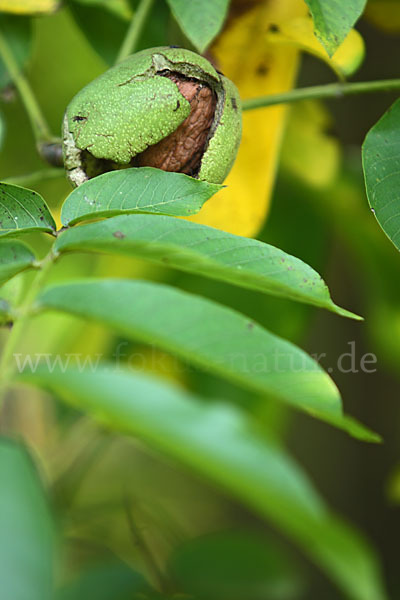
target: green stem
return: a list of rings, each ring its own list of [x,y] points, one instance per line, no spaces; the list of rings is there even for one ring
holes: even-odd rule
[[[380,92],[388,92],[400,90],[400,79],[392,79],[390,80],[385,80],[368,82],[338,83],[295,89],[291,91],[287,92],[254,98],[243,101],[242,106],[243,110],[252,110],[280,104],[297,102],[302,100],[330,98],[338,99],[350,95],[362,94]]]
[[[35,96],[27,80],[24,76],[19,67],[2,31],[0,29],[0,56],[4,63],[10,76],[19,92],[29,117],[36,141],[39,142],[47,141],[52,139],[51,132],[39,106]]]
[[[115,62],[118,63],[126,58],[136,50],[137,44],[153,5],[154,0],[140,0],[137,10],[135,12]]]
[[[4,347],[3,353],[0,362],[0,388],[3,393],[9,381],[15,372],[16,368],[16,364],[13,360],[15,351],[24,335],[26,330],[27,322],[31,315],[31,310],[36,297],[40,290],[44,280],[56,257],[51,250],[41,263],[40,269],[37,273],[30,287],[23,304],[20,309],[21,313],[18,319],[13,326],[12,330]]]
[[[6,178],[1,180],[2,183],[6,183],[28,187],[42,181],[46,180],[53,179],[65,176],[65,171],[61,168],[50,168],[37,171],[32,173],[11,177]]]

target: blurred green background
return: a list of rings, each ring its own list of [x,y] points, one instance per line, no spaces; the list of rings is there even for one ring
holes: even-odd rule
[[[342,391],[345,409],[384,436],[382,446],[363,444],[330,427],[271,404],[262,407],[258,398],[150,349],[128,344],[96,325],[85,325],[69,317],[47,315],[36,318],[26,333],[23,351],[101,353],[112,358],[121,346],[125,354],[147,356],[146,369],[158,371],[209,397],[230,397],[253,412],[286,443],[336,511],[342,513],[372,539],[383,559],[385,574],[394,598],[399,596],[398,546],[400,485],[399,386],[400,328],[399,254],[379,228],[367,204],[361,170],[360,147],[366,133],[396,97],[388,94],[326,102],[324,109],[299,106],[291,110],[271,211],[258,237],[304,260],[322,274],[338,304],[366,317],[362,323],[348,321],[325,312],[133,260],[72,254],[63,260],[50,275],[53,281],[95,273],[111,277],[133,275],[172,283],[240,310],[276,333],[292,340],[312,354],[325,354],[322,362]],[[117,559],[121,559],[148,574],[151,569],[138,549],[144,536],[161,566],[169,559],[179,581],[203,598],[245,598],[276,598],[338,599],[338,595],[320,574],[263,522],[193,476],[154,455],[138,443],[105,433],[71,410],[55,406],[51,399],[33,391],[28,405],[24,397],[13,398],[3,409],[2,433],[23,435],[30,441],[54,482],[53,501],[67,536],[64,565],[58,577],[65,582],[80,570],[101,568],[116,598],[131,598],[131,590],[141,586]],[[105,9],[98,9],[98,27],[106,27],[108,44],[99,55],[73,19],[78,2],[52,16],[35,19],[32,53],[26,72],[53,131],[58,134],[66,105],[76,92],[104,70],[126,24]],[[46,167],[37,154],[28,118],[15,90],[8,88],[2,91],[0,109],[5,121],[4,144],[0,153],[0,179],[19,176]],[[400,36],[395,33],[388,34],[364,18],[357,27],[366,41],[366,60],[354,79],[367,80],[397,77]],[[307,124],[314,122],[324,145],[327,139],[334,149],[330,165],[333,173],[328,182],[315,182],[313,156],[306,153],[307,137],[315,144],[300,112],[305,110]],[[181,42],[181,35],[166,11],[158,5],[142,46]],[[30,186],[42,194],[56,215],[70,188],[62,175]],[[333,81],[333,75],[325,65],[306,55],[302,61],[297,85],[302,86]],[[376,355],[376,372],[340,372],[337,359],[353,347],[358,368],[364,353]],[[249,556],[247,580],[236,581],[235,562]],[[20,294],[23,276],[8,284],[6,294]],[[84,589],[91,590],[90,581],[80,583],[79,598],[89,598]],[[126,526],[131,509],[140,533]],[[60,594],[60,599],[77,598],[68,586]],[[48,242],[31,241],[43,255]],[[270,545],[277,542],[282,546],[282,558]],[[98,583],[98,599],[108,585]],[[205,538],[192,544],[188,540],[204,534]],[[131,507],[124,508],[123,499],[127,493]],[[78,15],[85,24],[85,6]],[[187,544],[186,552],[172,550]],[[222,556],[231,558],[224,567]],[[156,580],[160,573],[149,573]]]

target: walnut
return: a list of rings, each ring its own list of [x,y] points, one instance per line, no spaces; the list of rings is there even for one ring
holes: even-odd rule
[[[215,95],[207,84],[194,79],[187,78],[177,73],[169,73],[164,75],[175,82],[180,92],[189,102],[191,107],[190,114],[173,133],[135,157],[131,166],[150,166],[162,169],[166,171],[182,172],[189,175],[196,174],[199,168],[202,155],[206,147],[207,139],[214,117],[216,105],[216,99]]]

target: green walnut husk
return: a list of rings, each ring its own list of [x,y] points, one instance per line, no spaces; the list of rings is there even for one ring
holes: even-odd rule
[[[233,165],[241,139],[241,101],[235,85],[215,69],[207,59],[188,50],[170,47],[157,47],[134,54],[90,83],[75,96],[67,108],[64,120],[63,143],[64,162],[69,180],[75,187],[101,173],[115,169],[139,166],[158,166],[167,170],[180,171],[207,182],[222,183]]]

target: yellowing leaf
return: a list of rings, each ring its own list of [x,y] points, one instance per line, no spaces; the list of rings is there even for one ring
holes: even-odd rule
[[[34,14],[42,14],[54,12],[58,8],[60,3],[59,0],[0,0],[0,12],[7,12],[15,14],[27,15]]]
[[[253,236],[259,231],[267,214],[273,185],[287,108],[283,105],[245,112],[243,116],[243,138],[235,164],[225,183],[227,187],[210,199],[199,214],[193,220],[236,234],[246,236]],[[265,38],[265,31],[269,27],[306,14],[307,8],[302,0],[262,0],[252,10],[233,20],[212,49],[221,71],[237,85],[242,98],[247,98],[287,91],[292,88],[297,71],[299,54],[297,48],[268,42]]]
[[[367,5],[367,8],[365,13],[365,17],[376,26],[386,32],[392,33],[396,33],[400,31],[400,4],[398,0],[370,0]]]
[[[313,101],[309,101],[296,104],[292,106],[282,150],[281,159],[282,166],[309,185],[316,187],[326,187],[333,183],[338,173],[340,161],[340,145],[334,137],[325,133],[331,122],[330,116],[323,104]]]
[[[267,34],[268,41],[272,43],[285,44],[292,45],[300,49],[316,56],[326,62],[337,74],[341,78],[347,77],[351,75],[358,69],[362,62],[365,54],[365,49],[363,39],[359,33],[353,29],[351,30],[344,41],[331,58],[315,36],[313,21],[309,16],[302,18],[296,18],[282,23],[280,27],[272,28]]]
[[[364,11],[367,0],[305,0],[310,10],[314,23],[316,37],[331,57],[343,42],[351,29],[358,20]]]

